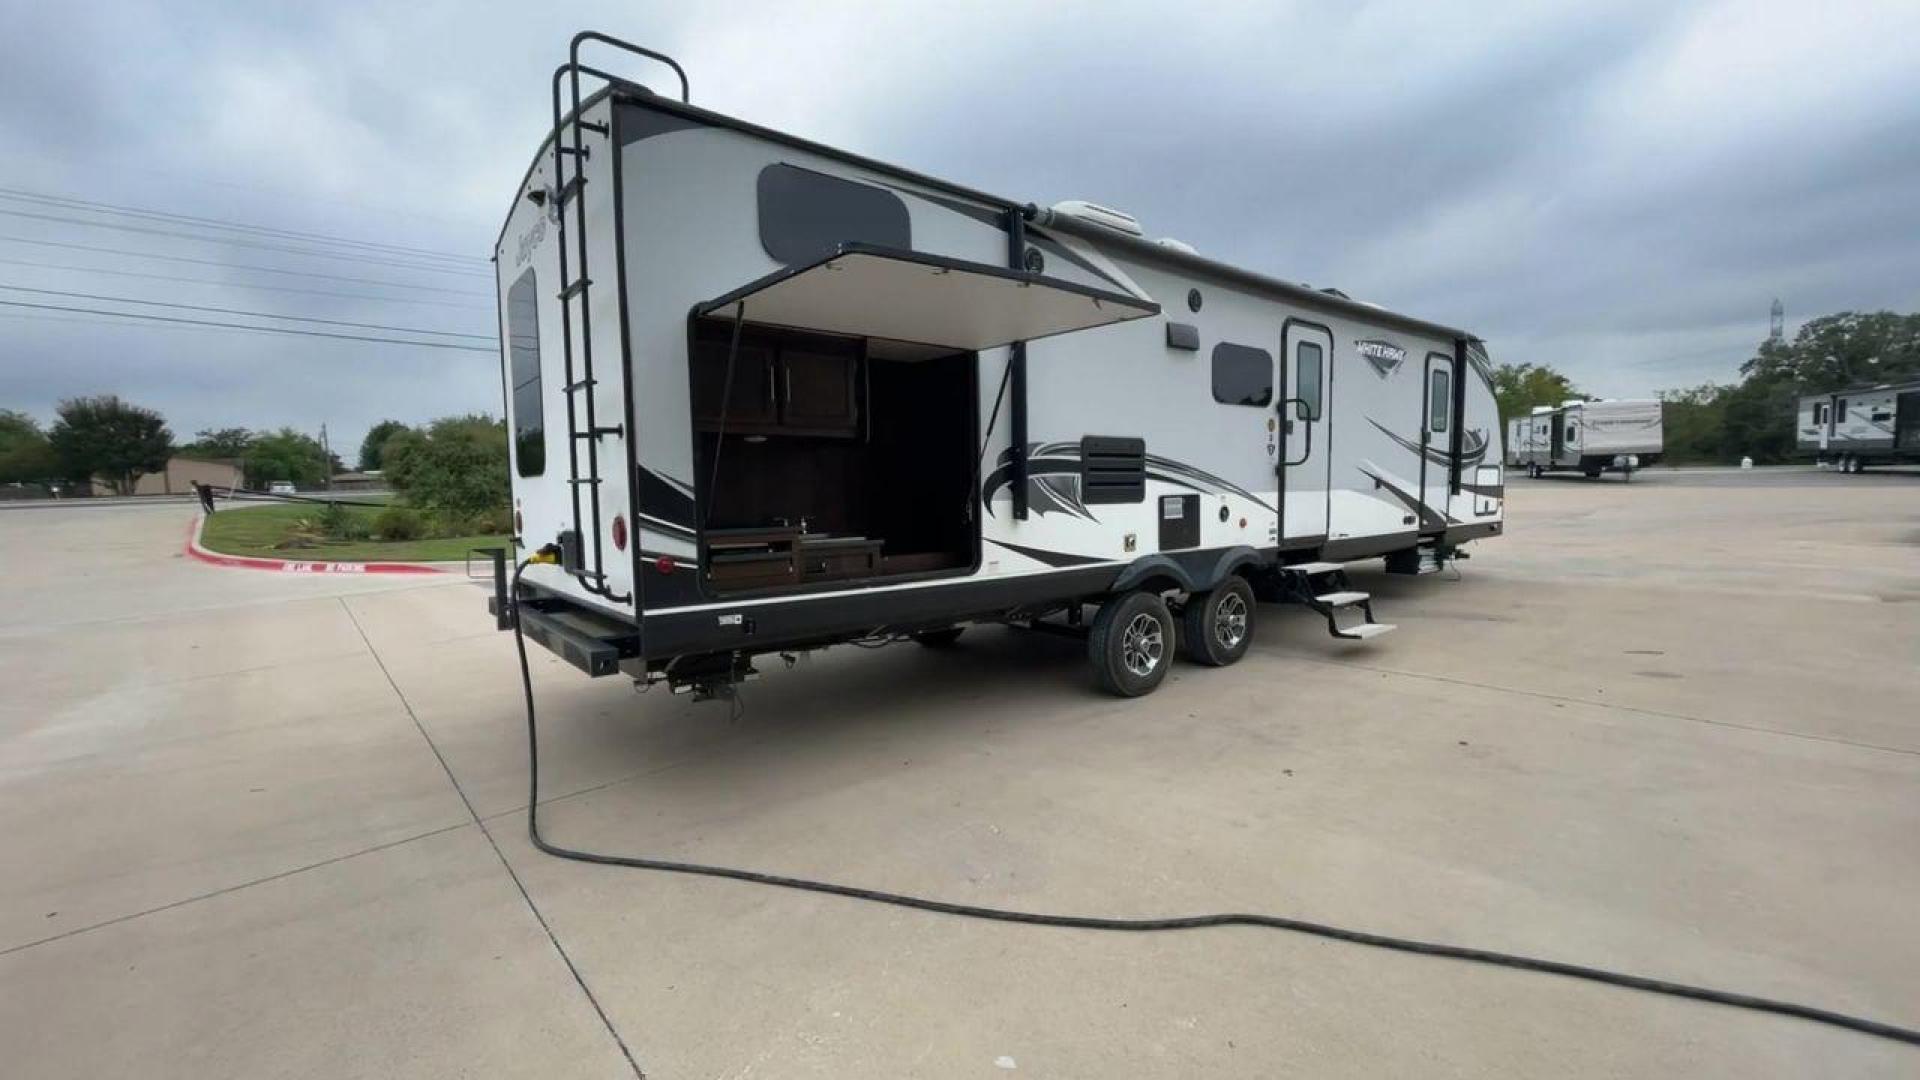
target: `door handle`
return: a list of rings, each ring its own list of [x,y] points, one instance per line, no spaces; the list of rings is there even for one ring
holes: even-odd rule
[[[1298,460],[1282,460],[1281,468],[1303,465],[1312,455],[1312,433],[1314,425],[1309,415],[1305,422],[1305,444],[1302,455]],[[1289,398],[1281,403],[1281,410],[1288,410],[1289,406],[1298,406],[1300,411],[1306,411],[1307,401],[1299,398]],[[1294,422],[1293,417],[1288,417],[1285,422],[1286,434],[1291,435]]]

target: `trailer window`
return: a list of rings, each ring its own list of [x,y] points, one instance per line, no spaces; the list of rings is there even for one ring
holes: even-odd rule
[[[1322,347],[1316,342],[1300,342],[1296,348],[1296,372],[1294,396],[1305,403],[1307,407],[1306,419],[1316,421],[1320,419],[1322,411],[1322,372],[1324,356]]]
[[[1264,407],[1271,404],[1273,393],[1273,357],[1264,350],[1222,341],[1212,351],[1212,391],[1215,401],[1228,404]]]
[[[777,164],[765,167],[758,176],[757,195],[760,237],[764,250],[776,260],[790,264],[804,263],[829,253],[843,243],[855,241],[902,249],[912,248],[910,215],[904,200],[889,190],[789,165]]]
[[[1436,369],[1431,372],[1429,394],[1430,430],[1436,434],[1445,433],[1448,429],[1451,398],[1450,373],[1443,369]]]
[[[507,299],[507,322],[509,373],[514,433],[514,454],[518,475],[525,477],[540,476],[544,471],[545,451],[537,305],[537,287],[534,270],[529,269],[510,288]]]
[[[1823,403],[1815,403],[1813,407],[1813,421],[1816,425],[1825,423],[1827,418],[1827,406]]]

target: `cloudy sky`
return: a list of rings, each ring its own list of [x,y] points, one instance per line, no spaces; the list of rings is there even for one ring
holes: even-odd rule
[[[347,457],[372,422],[499,408],[492,312],[488,246],[548,119],[547,79],[573,30],[593,27],[674,53],[690,70],[695,103],[1022,200],[1085,198],[1120,207],[1212,256],[1477,330],[1500,359],[1554,364],[1590,392],[1618,397],[1730,378],[1766,332],[1769,302],[1782,298],[1790,323],[1841,309],[1920,310],[1920,3],[1275,4],[601,4],[553,14],[546,5],[201,3],[62,5],[9,0],[0,52],[0,287],[0,404],[48,418],[60,397],[111,391],[163,410],[181,439],[206,426],[328,426]],[[434,348],[113,319],[104,310],[261,325],[255,316],[126,303],[128,299],[333,321],[273,324],[461,347]],[[99,210],[100,204],[283,230],[271,233]],[[293,239],[285,231],[359,242]]]

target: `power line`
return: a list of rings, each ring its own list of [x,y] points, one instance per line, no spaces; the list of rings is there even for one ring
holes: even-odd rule
[[[237,288],[410,305],[433,305],[472,311],[491,310],[490,305],[462,303],[442,300],[371,295],[244,282],[223,281],[96,267],[75,266],[5,258],[0,258],[0,264],[15,265],[39,269],[119,276],[163,281],[178,284],[198,284],[230,289]]]
[[[225,269],[276,274],[396,288],[402,288],[460,296],[492,298],[492,293],[420,285],[381,279],[373,279],[234,263],[183,256],[134,251],[68,242],[36,239],[0,234],[0,241],[5,241],[133,257],[218,267]]]
[[[431,265],[425,263],[376,258],[369,255],[337,253],[236,238],[204,236],[173,230],[0,208],[1,215],[179,239],[202,243],[217,244],[320,258],[449,275],[485,277],[490,275],[480,270]]]
[[[499,349],[445,342],[435,342],[254,325],[96,309],[32,303],[23,301],[0,300],[0,306],[104,316],[124,319],[298,336],[402,345],[447,350],[478,352],[497,355]]]
[[[465,338],[489,342],[498,342],[492,335],[475,334],[292,315],[287,315],[239,309],[158,301],[100,294],[44,289],[0,283],[0,289],[75,299],[82,299],[160,307],[224,314],[302,322],[365,329],[436,336]]]
[[[57,196],[0,186],[0,197],[100,212],[294,239],[323,242],[399,254],[481,264],[488,262],[484,257],[339,237],[321,233],[315,233],[121,205],[63,196]]]

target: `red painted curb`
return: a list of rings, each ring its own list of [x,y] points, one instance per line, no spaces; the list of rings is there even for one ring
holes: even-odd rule
[[[205,520],[204,514],[189,522],[184,553],[200,561],[217,566],[305,574],[438,574],[447,572],[441,568],[419,564],[391,562],[349,562],[299,561],[228,555],[209,551],[200,546],[198,537]]]

